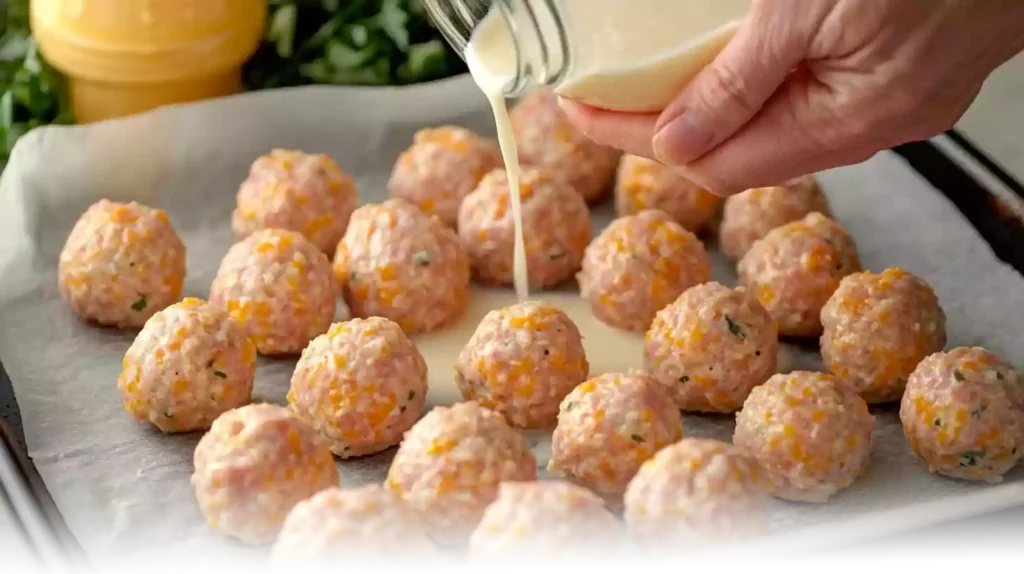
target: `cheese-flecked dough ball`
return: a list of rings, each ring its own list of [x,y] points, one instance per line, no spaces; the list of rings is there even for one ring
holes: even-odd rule
[[[683,411],[719,413],[731,413],[740,409],[751,390],[775,373],[778,349],[778,330],[775,321],[753,295],[741,288],[732,289],[714,281],[689,288],[674,302],[660,311],[645,336],[644,363],[648,372],[657,378]]]
[[[578,277],[582,297],[588,300],[595,317],[610,326],[627,331],[643,332],[648,329],[657,312],[672,302],[688,288],[708,281],[711,273],[710,260],[703,244],[695,235],[673,221],[663,211],[649,210],[616,219],[587,247]]]
[[[624,519],[631,537],[639,546],[662,551],[698,547],[706,544],[747,540],[767,533],[770,522],[770,500],[765,472],[757,460],[739,447],[712,439],[685,438],[679,442],[664,448],[645,462],[628,486],[624,499]]]
[[[778,227],[756,242],[740,261],[737,267],[740,283],[758,298],[778,324],[780,335],[796,337],[818,337],[822,331],[820,316],[822,308],[837,288],[842,277],[861,270],[859,258],[854,241],[836,221],[816,212],[796,221]]]
[[[288,402],[295,413],[329,440],[332,452],[342,458],[362,456],[379,452],[399,443],[403,434],[420,417],[428,390],[426,362],[417,348],[396,323],[379,316],[333,324],[327,333],[313,340],[302,353],[292,376]]]
[[[567,183],[589,203],[594,203],[603,198],[613,185],[621,152],[592,141],[575,128],[561,109],[554,93],[546,89],[538,89],[523,98],[510,112],[510,119],[517,144],[519,161],[524,165],[534,166]]]
[[[592,224],[589,210],[584,200],[565,183],[547,176],[537,169],[525,167],[520,174],[520,195],[523,236],[529,284],[533,289],[543,289],[561,284],[572,277],[579,268],[585,250],[590,241]],[[507,173],[500,169],[489,173],[463,202],[459,212],[459,236],[471,259],[475,276],[485,283],[512,284],[515,239],[513,215]]]
[[[846,276],[821,311],[823,333],[819,339],[823,361],[831,372],[870,403],[881,403],[900,400],[908,378],[919,362],[932,353],[942,350],[946,343],[945,314],[933,290],[925,281],[899,268],[891,268],[880,273],[862,272]]]
[[[464,545],[482,517],[485,509],[496,497],[500,483],[507,481],[528,481],[536,479],[536,460],[525,438],[509,426],[501,415],[474,402],[462,402],[449,407],[434,407],[405,434],[388,472],[386,486],[399,495],[424,517],[430,536],[443,545]]]
[[[992,352],[979,347],[959,347],[950,351],[935,353],[921,361],[910,376],[901,402],[900,415],[904,432],[913,451],[924,460],[931,472],[961,479],[997,483],[1024,458],[1024,374]]]
[[[542,428],[554,426],[561,400],[589,375],[589,366],[579,329],[565,313],[558,309],[538,302],[529,301],[490,312],[483,319],[457,359],[455,382],[465,399],[477,402],[502,414],[514,428]]]
[[[688,180],[670,167],[650,159],[626,153],[620,160],[615,191],[615,203],[617,212],[620,216],[631,215],[650,209],[663,211],[675,221],[693,233],[704,232],[718,212],[722,199]]]
[[[288,515],[272,548],[272,558],[275,563],[292,567],[300,566],[335,567],[340,563],[353,560],[400,561],[432,558],[436,552],[435,546],[427,535],[421,519],[399,496],[379,485],[369,485],[360,487],[344,489],[336,487],[326,489],[297,504]]]
[[[122,328],[139,328],[157,312],[178,301],[181,296],[186,270],[186,249],[164,211],[148,207],[135,202],[123,203],[102,199],[92,205],[80,216],[69,235],[59,257],[58,284],[60,294],[71,309],[85,320],[101,325]]]
[[[326,331],[333,321],[337,297],[337,290],[329,259],[300,233],[281,229],[267,229],[255,232],[231,247],[223,259],[211,288],[210,302],[225,307],[230,315],[240,322],[260,353],[267,355],[297,355],[312,339]]]
[[[249,544],[266,544],[275,539],[287,515],[296,504],[322,490],[337,486],[339,478],[328,444],[316,431],[298,419],[289,409],[269,404],[252,404],[228,411],[216,419],[209,430],[200,440],[194,452],[194,470],[191,480],[200,508],[210,528],[214,531]]]
[[[145,324],[124,357],[118,383],[125,410],[137,419],[150,422],[163,432],[172,433],[205,430],[223,412],[248,404],[251,400],[256,364],[256,349],[239,324],[222,309],[195,298],[187,298],[160,311]]]
[[[436,215],[445,224],[452,227],[456,225],[461,202],[477,185],[486,174],[502,165],[500,151],[495,143],[464,128],[453,126],[441,126],[419,130],[415,135],[412,145],[400,154],[391,174],[387,185],[391,197],[407,200],[426,213]]]
[[[258,230],[276,228],[299,232],[329,257],[344,233],[358,200],[358,192],[354,180],[328,156],[323,154],[309,154],[297,150],[275,149],[256,159],[251,166],[247,177],[238,190],[236,200],[237,205],[232,216],[232,228],[239,240]]]
[[[724,203],[722,222],[719,229],[719,244],[723,253],[733,261],[738,261],[756,241],[775,228],[790,222],[798,220],[813,212],[829,216],[831,212],[829,203],[814,177],[809,175],[793,179],[779,186],[751,189],[727,198]]]
[[[615,551],[622,543],[622,529],[615,517],[606,507],[602,499],[585,488],[562,481],[506,482],[500,485],[496,500],[488,506],[481,521],[470,538],[469,553],[473,558],[551,560],[593,557]]]
[[[446,226],[435,216],[428,215],[407,201],[400,199],[391,199],[382,203],[361,206],[353,214],[349,227],[336,252],[333,264],[334,272],[353,317],[381,316],[396,322],[409,335],[435,331],[453,322],[463,315],[469,305],[470,261],[454,230]]]
[[[742,409],[737,415],[733,442],[755,456],[766,470],[772,494],[780,499],[820,503],[825,502],[840,490],[849,487],[867,469],[873,442],[874,418],[868,410],[866,402],[831,375],[805,371],[795,371],[787,374],[777,374],[751,392]]]
[[[552,453],[547,470],[594,491],[616,505],[628,483],[642,464],[662,448],[683,438],[682,420],[678,409],[668,394],[655,378],[639,373],[620,374],[608,373],[582,383],[562,401],[552,441]]]

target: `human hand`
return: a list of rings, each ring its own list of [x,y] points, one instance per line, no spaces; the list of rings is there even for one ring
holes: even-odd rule
[[[1024,48],[1024,3],[1019,0],[755,0],[746,20],[722,53],[661,114],[629,114],[606,111],[563,99],[564,110],[580,130],[595,141],[675,166],[692,181],[722,195],[783,182],[790,178],[868,159],[877,152],[906,142],[928,139],[953,126],[970,105],[992,71]]]

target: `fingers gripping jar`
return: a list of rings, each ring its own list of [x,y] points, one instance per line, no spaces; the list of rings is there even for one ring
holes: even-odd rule
[[[430,14],[452,46],[467,59],[477,81],[486,92],[483,78],[507,97],[516,97],[538,86],[547,87],[562,96],[599,108],[625,112],[656,112],[665,108],[678,94],[732,39],[753,0],[689,0],[680,3],[661,0],[424,0]]]

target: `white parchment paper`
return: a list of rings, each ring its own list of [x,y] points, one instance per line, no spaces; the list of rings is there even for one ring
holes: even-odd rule
[[[315,87],[253,94],[173,108],[98,125],[39,129],[20,140],[0,185],[0,354],[13,382],[29,450],[67,525],[96,564],[151,550],[167,555],[225,544],[208,533],[189,487],[192,451],[199,436],[165,436],[135,422],[122,411],[116,381],[122,357],[135,335],[83,325],[60,301],[56,285],[57,256],[76,218],[97,198],[134,199],[166,209],[189,249],[186,295],[206,297],[217,266],[233,239],[228,226],[237,188],[254,158],[276,146],[329,154],[357,179],[362,203],[382,200],[390,168],[417,128],[453,122],[492,135],[493,123],[484,99],[466,77],[427,86],[390,90]],[[861,165],[819,174],[837,215],[856,239],[865,267],[875,270],[898,265],[927,279],[937,291],[948,316],[949,346],[983,345],[1024,367],[1024,278],[1001,263],[958,211],[893,154],[883,154]],[[775,525],[781,531],[853,519],[866,530],[899,529],[1024,502],[1024,471],[1017,469],[1002,486],[979,486],[932,476],[908,452],[894,409],[877,409],[876,447],[870,469],[858,483],[823,506],[777,503]],[[262,361],[256,378],[256,399],[283,403],[293,361]],[[392,451],[339,465],[344,485],[383,480]],[[686,417],[687,435],[731,438],[732,417]],[[821,368],[815,349],[786,346],[779,369]],[[732,284],[735,278],[728,265],[716,254],[715,279]],[[612,217],[610,205],[594,210],[597,227]]]

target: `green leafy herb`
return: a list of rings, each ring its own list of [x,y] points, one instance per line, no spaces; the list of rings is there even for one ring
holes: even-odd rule
[[[954,370],[953,373],[954,379],[959,382],[964,382],[965,378],[961,371],[957,370]]]
[[[680,377],[678,379],[681,384],[684,384],[690,381],[690,377],[685,375]]]
[[[941,419],[935,419],[933,423],[935,427],[936,426],[941,426]]]
[[[634,434],[635,435],[631,435],[631,439],[635,442],[640,444],[645,443],[645,439],[642,437],[638,435]]]
[[[740,325],[732,320],[730,316],[726,315],[725,318],[730,333],[742,339],[745,335]]]
[[[174,414],[168,411],[165,411],[162,415],[166,418],[174,418]]]
[[[418,251],[413,256],[413,262],[417,265],[421,267],[425,267],[430,265],[430,258],[429,254],[425,251]]]
[[[571,411],[577,406],[575,402],[571,401],[569,401],[566,405],[565,409],[566,413]]]
[[[995,376],[997,380],[1004,380],[1004,376],[1000,371],[996,370],[994,370]]]
[[[147,300],[145,296],[140,296],[131,306],[132,311],[140,312],[144,310],[147,306]]]
[[[980,419],[981,417],[987,409],[987,405],[980,405],[971,411],[971,416],[975,419]]]
[[[980,451],[967,451],[961,454],[959,461],[959,466],[967,468],[977,466],[984,457],[984,452]]]
[[[227,378],[227,374],[225,372],[218,370],[214,370],[213,373],[216,376],[220,378],[225,379]]]
[[[316,84],[377,85],[404,85],[440,79],[466,72],[464,61],[450,47],[433,24],[420,0],[270,0],[267,26],[264,41],[244,70],[246,86],[257,89]]]

